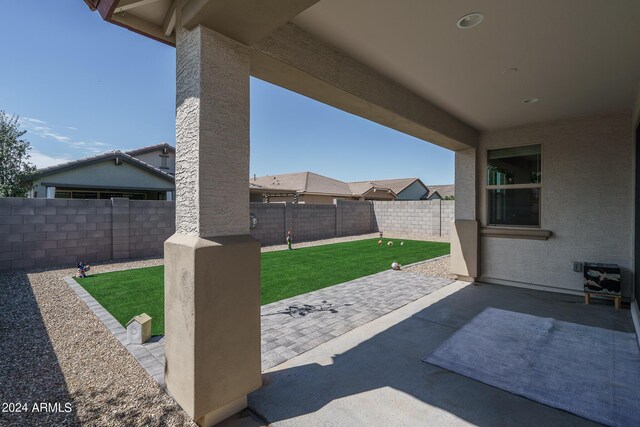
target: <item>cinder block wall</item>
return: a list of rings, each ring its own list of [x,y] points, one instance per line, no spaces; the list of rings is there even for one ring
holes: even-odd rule
[[[450,223],[454,217],[454,201],[434,200],[430,201],[373,201],[373,215],[374,231],[382,231],[390,235],[401,235],[408,238],[412,237],[419,238],[445,238],[449,237]]]
[[[26,268],[57,265],[67,265],[72,266],[79,260],[91,262],[112,259],[112,200],[25,199],[19,198],[0,198],[0,269]]]
[[[450,231],[451,223],[455,218],[455,200],[440,200],[441,206],[441,222],[442,236],[450,236]]]
[[[175,233],[175,203],[171,201],[152,201],[130,200],[129,205],[129,254],[127,258],[159,257],[163,255],[164,241],[168,239],[171,235]]]
[[[344,201],[338,200],[336,208],[336,236],[343,236],[365,234],[375,231],[373,220],[373,206],[371,202],[367,201]]]
[[[123,259],[163,256],[163,242],[175,232],[175,203],[167,201],[140,201],[124,199],[97,200],[0,198],[0,270],[52,266],[74,266],[77,261],[93,262]],[[296,242],[383,231],[389,236],[398,235],[408,238],[448,238],[449,224],[453,217],[454,201],[416,201],[376,202],[339,201],[335,204],[250,203],[250,211],[258,220],[257,226],[251,230],[251,235],[265,245],[285,243],[286,230],[291,230]]]
[[[251,229],[251,235],[256,239],[261,241],[262,245],[279,244],[284,244],[286,232],[285,225],[285,203],[250,203],[250,211],[256,218],[258,222],[255,228]]]
[[[336,206],[332,204],[286,204],[286,210],[292,210],[290,217],[292,219],[286,223],[286,228],[291,231],[296,241],[304,241],[331,238],[336,237]]]

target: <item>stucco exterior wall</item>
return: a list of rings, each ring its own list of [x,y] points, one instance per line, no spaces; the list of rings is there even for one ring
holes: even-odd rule
[[[330,195],[312,195],[304,194],[299,196],[298,201],[299,203],[312,204],[333,204],[334,197]],[[280,199],[277,200],[280,201]]]
[[[135,155],[136,158],[146,163],[162,170],[168,173],[175,173],[175,152],[168,150],[168,153],[165,155],[162,154],[162,148],[157,150],[151,151],[146,153]],[[166,156],[167,159],[166,168],[165,170],[162,166],[161,156]]]
[[[427,193],[427,189],[421,184],[417,181],[413,183],[398,194],[397,195],[397,200],[418,200]]]
[[[640,121],[640,84],[639,82],[638,88],[636,92],[636,96],[635,101],[633,112],[633,119],[632,124],[633,122],[634,128],[638,125]]]
[[[467,149],[455,152],[455,219],[476,220],[477,190],[476,192],[477,184],[476,163],[478,150],[474,149]],[[483,178],[484,174],[478,174]]]
[[[478,153],[478,178],[479,214],[481,226],[487,224],[487,193],[485,189],[486,149],[535,144],[542,144],[542,169],[541,228],[552,231],[554,235],[548,240],[529,240],[509,238],[482,237],[480,244],[480,276],[485,281],[507,281],[516,284],[529,284],[574,291],[582,291],[582,275],[572,271],[572,261],[588,261],[620,264],[622,270],[623,294],[629,297],[632,284],[632,220],[633,144],[629,125],[631,111],[542,123],[535,125],[484,133],[481,137]]]
[[[155,189],[159,191],[173,189],[172,183],[158,176],[148,173],[137,167],[125,162],[120,165],[115,165],[114,160],[106,160],[102,162],[91,164],[81,167],[61,171],[57,173],[42,177],[36,184],[33,190],[37,192],[37,198],[42,198],[46,197],[46,190],[42,183],[51,183],[60,186],[82,186],[100,188],[129,189]]]

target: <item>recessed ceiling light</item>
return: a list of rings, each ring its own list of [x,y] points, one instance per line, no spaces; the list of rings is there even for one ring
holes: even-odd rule
[[[483,21],[484,17],[483,13],[476,12],[472,13],[462,16],[457,22],[457,27],[463,29],[471,28],[477,26]]]
[[[523,100],[522,102],[525,104],[530,104],[539,102],[539,98],[532,97],[534,98],[528,98]]]

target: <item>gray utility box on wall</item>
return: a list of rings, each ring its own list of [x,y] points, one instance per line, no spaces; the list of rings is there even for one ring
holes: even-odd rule
[[[583,271],[584,281],[584,293],[603,294],[614,296],[620,296],[621,292],[620,267],[616,264],[591,263],[585,262]]]

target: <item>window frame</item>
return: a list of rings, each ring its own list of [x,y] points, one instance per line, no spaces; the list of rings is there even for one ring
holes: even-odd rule
[[[485,151],[484,177],[483,179],[484,191],[486,199],[486,226],[494,228],[540,229],[542,229],[543,223],[543,184],[545,175],[544,166],[544,148],[542,143],[511,145],[488,148]],[[489,164],[489,151],[495,150],[524,147],[529,147],[532,146],[540,146],[540,183],[514,184],[489,185],[487,172]],[[489,191],[494,190],[502,190],[533,189],[535,188],[539,189],[539,200],[538,225],[497,224],[491,223],[490,209],[491,211]]]

